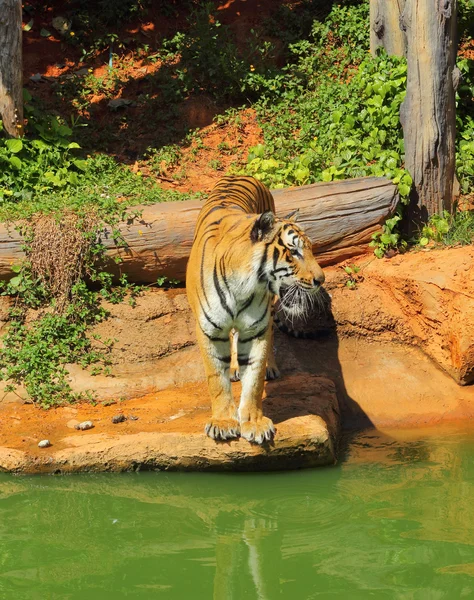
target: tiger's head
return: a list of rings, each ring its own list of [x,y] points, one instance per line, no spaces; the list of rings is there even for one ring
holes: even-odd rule
[[[292,317],[304,317],[308,315],[316,300],[321,287],[325,279],[324,273],[312,253],[312,243],[304,232],[291,218],[281,219],[276,217],[272,211],[266,211],[257,218],[251,231],[251,239],[254,244],[259,244],[262,248],[262,254],[258,253],[260,260],[258,267],[258,277],[260,281],[266,281],[270,291],[280,298],[280,308],[288,315]]]

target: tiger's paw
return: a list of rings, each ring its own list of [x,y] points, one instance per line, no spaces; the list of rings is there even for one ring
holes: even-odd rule
[[[262,418],[252,421],[247,421],[240,424],[241,436],[251,443],[261,444],[272,440],[275,433],[275,428],[273,423],[268,417],[260,417]]]
[[[238,367],[235,368],[231,367],[230,370],[230,380],[231,382],[235,382],[240,381],[240,372]]]
[[[280,377],[280,373],[277,367],[273,367],[267,366],[265,380],[267,381],[276,379]]]
[[[230,419],[213,419],[205,425],[205,433],[211,438],[217,441],[224,441],[229,439],[238,438],[240,435],[240,425],[237,419],[228,418]]]

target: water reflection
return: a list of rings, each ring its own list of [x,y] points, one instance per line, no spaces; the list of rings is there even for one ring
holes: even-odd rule
[[[371,432],[351,440],[341,467],[280,474],[149,474],[22,478],[0,477],[0,598],[9,598],[173,598],[255,599],[292,598],[391,598],[410,599],[474,597],[474,446],[468,437],[448,435],[438,440],[401,442]]]

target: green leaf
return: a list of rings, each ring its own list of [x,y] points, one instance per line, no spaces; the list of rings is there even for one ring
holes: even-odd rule
[[[346,129],[350,130],[354,128],[355,122],[355,118],[350,115],[347,115],[345,119],[345,125]]]
[[[80,145],[75,142],[72,142],[68,144],[67,148],[70,149],[77,149],[81,148]]]
[[[14,264],[10,267],[13,273],[19,273],[21,271],[22,267],[20,264]]]
[[[343,157],[345,161],[349,161],[352,157],[352,153],[349,149],[346,150],[342,152],[341,153],[342,159]]]
[[[72,133],[72,130],[66,125],[60,125],[58,129],[58,134],[61,136],[69,137]]]
[[[9,151],[13,153],[17,153],[21,151],[23,147],[23,142],[19,139],[6,139],[5,143]]]
[[[74,160],[73,163],[77,168],[83,171],[86,171],[87,169],[87,162],[88,161],[84,160],[76,159],[78,160]]]
[[[403,183],[400,183],[398,186],[399,193],[403,196],[407,196],[408,195],[410,191],[410,187],[407,185]]]
[[[79,183],[79,178],[76,172],[73,171],[69,173],[69,182],[73,185],[78,185]]]
[[[41,151],[45,149],[50,148],[49,144],[48,144],[44,141],[40,139],[35,139],[31,141],[33,146]]]
[[[40,31],[41,38],[42,37],[50,37],[51,35],[51,34],[47,29],[43,28]]]
[[[425,246],[429,243],[429,239],[426,237],[422,237],[419,242],[421,246]]]
[[[20,276],[15,276],[17,277],[13,277],[9,282],[12,287],[17,287],[21,284],[22,280],[22,277]]]
[[[305,181],[308,178],[309,174],[309,170],[304,168],[300,168],[296,170],[294,174],[296,181],[300,182],[300,183]]]
[[[23,31],[27,32],[30,31],[34,23],[34,21],[32,18],[28,23],[23,26]]]
[[[450,229],[448,221],[444,219],[439,219],[436,223],[436,228],[439,233],[443,234],[448,233],[449,229]]]
[[[9,160],[10,163],[15,169],[20,170],[22,166],[22,162],[18,157],[14,156],[10,157]]]

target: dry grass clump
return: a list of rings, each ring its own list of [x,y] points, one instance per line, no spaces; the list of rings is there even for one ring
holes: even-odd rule
[[[32,241],[29,248],[28,255],[33,277],[38,279],[56,300],[55,307],[57,312],[62,313],[70,301],[72,287],[87,274],[89,253],[95,238],[94,231],[97,225],[96,215],[80,216],[74,213],[64,213],[59,217],[52,215],[42,215],[35,219],[32,225]]]

